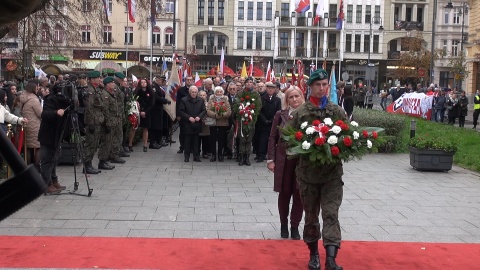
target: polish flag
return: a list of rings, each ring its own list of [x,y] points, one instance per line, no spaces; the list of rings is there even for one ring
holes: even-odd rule
[[[271,71],[270,60],[268,63],[266,75],[265,80],[266,78],[266,82],[271,82],[271,75],[272,69]]]
[[[135,22],[136,8],[136,0],[128,0],[128,14],[129,20],[133,23]]]
[[[298,13],[304,13],[310,9],[310,0],[296,0],[295,3],[295,11]]]
[[[325,8],[325,1],[327,0],[318,0],[317,8],[315,13],[316,15],[314,21],[314,25],[316,25],[321,21],[322,17],[326,11]]]
[[[198,73],[199,72],[196,72],[195,79],[195,86],[200,87],[202,86],[202,81],[199,76]]]
[[[224,73],[224,48],[222,47],[221,55],[220,64],[220,71],[222,74],[223,77]]]
[[[252,77],[253,73],[253,56],[251,56],[251,60],[249,68],[249,77]]]

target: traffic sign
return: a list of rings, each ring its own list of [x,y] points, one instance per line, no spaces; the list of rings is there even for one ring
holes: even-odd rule
[[[426,70],[421,68],[419,69],[418,70],[418,76],[421,77],[425,77],[426,75]]]

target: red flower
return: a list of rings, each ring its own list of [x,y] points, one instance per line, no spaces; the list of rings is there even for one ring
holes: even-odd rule
[[[256,105],[252,104],[249,106],[253,109],[256,107],[254,106]]]
[[[244,121],[244,125],[248,125],[250,123],[248,121]]]
[[[345,137],[343,140],[343,144],[348,147],[350,147],[352,144],[352,139],[349,137]]]
[[[243,103],[244,99],[245,98],[240,98],[240,102],[241,100]]]
[[[335,125],[341,126],[345,123],[341,120],[337,120],[335,123]]]
[[[245,96],[246,99],[250,99],[250,96],[248,95]]]
[[[331,148],[331,152],[333,156],[338,156],[340,153],[340,149],[336,146],[332,146]]]
[[[327,126],[325,126],[321,127],[321,130],[320,130],[323,134],[327,134],[330,130],[331,129]]]
[[[372,133],[372,137],[375,139],[379,138],[378,137],[378,133],[374,131]]]
[[[318,137],[320,138],[316,138],[314,143],[316,143],[314,144],[320,146],[323,145],[325,142],[325,138],[321,137],[322,138]]]
[[[341,129],[346,131],[349,130],[349,126],[346,124],[344,123],[340,125]]]
[[[320,125],[321,122],[318,120],[314,120],[312,123],[313,126],[317,126]]]
[[[295,133],[295,136],[296,140],[300,141],[302,139],[303,135],[304,134],[300,131],[299,131]]]
[[[368,138],[369,135],[367,131],[365,129],[364,131],[363,129],[362,134],[364,138]]]
[[[219,106],[216,106],[215,109],[218,110],[219,110]]]

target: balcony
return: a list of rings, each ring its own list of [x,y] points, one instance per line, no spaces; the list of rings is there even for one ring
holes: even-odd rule
[[[280,18],[280,26],[291,26],[291,17],[283,16],[281,17]]]
[[[399,21],[395,21],[394,28],[396,30],[401,30],[403,29],[408,31],[412,30],[423,31],[424,27],[424,23],[422,22],[411,21],[409,22],[405,21],[401,21],[397,20]]]
[[[295,26],[307,26],[307,18],[305,17],[298,17],[297,20],[297,25]]]
[[[327,49],[327,58],[338,58],[340,54],[339,51],[339,49],[334,48],[331,48]]]
[[[279,47],[278,55],[281,56],[286,57],[290,56],[290,47]]]
[[[306,49],[305,47],[296,47],[295,52],[296,53],[295,57],[302,57],[302,58],[307,56]]]
[[[399,59],[400,57],[400,53],[402,52],[398,51],[388,51],[388,59]]]
[[[199,55],[221,55],[221,52],[222,48],[217,46],[208,46],[204,45],[202,46],[198,46],[192,45],[192,52],[194,52]],[[224,47],[224,54],[227,55],[228,55],[228,46]]]

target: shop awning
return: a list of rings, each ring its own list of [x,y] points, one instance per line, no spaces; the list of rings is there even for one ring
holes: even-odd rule
[[[127,74],[129,75],[133,74],[134,75],[138,78],[149,78],[152,71],[149,67],[144,66],[140,65],[136,65],[128,68]]]
[[[72,69],[65,65],[61,64],[48,64],[41,67],[41,68],[46,74],[51,75],[57,75],[64,74],[72,72]]]

